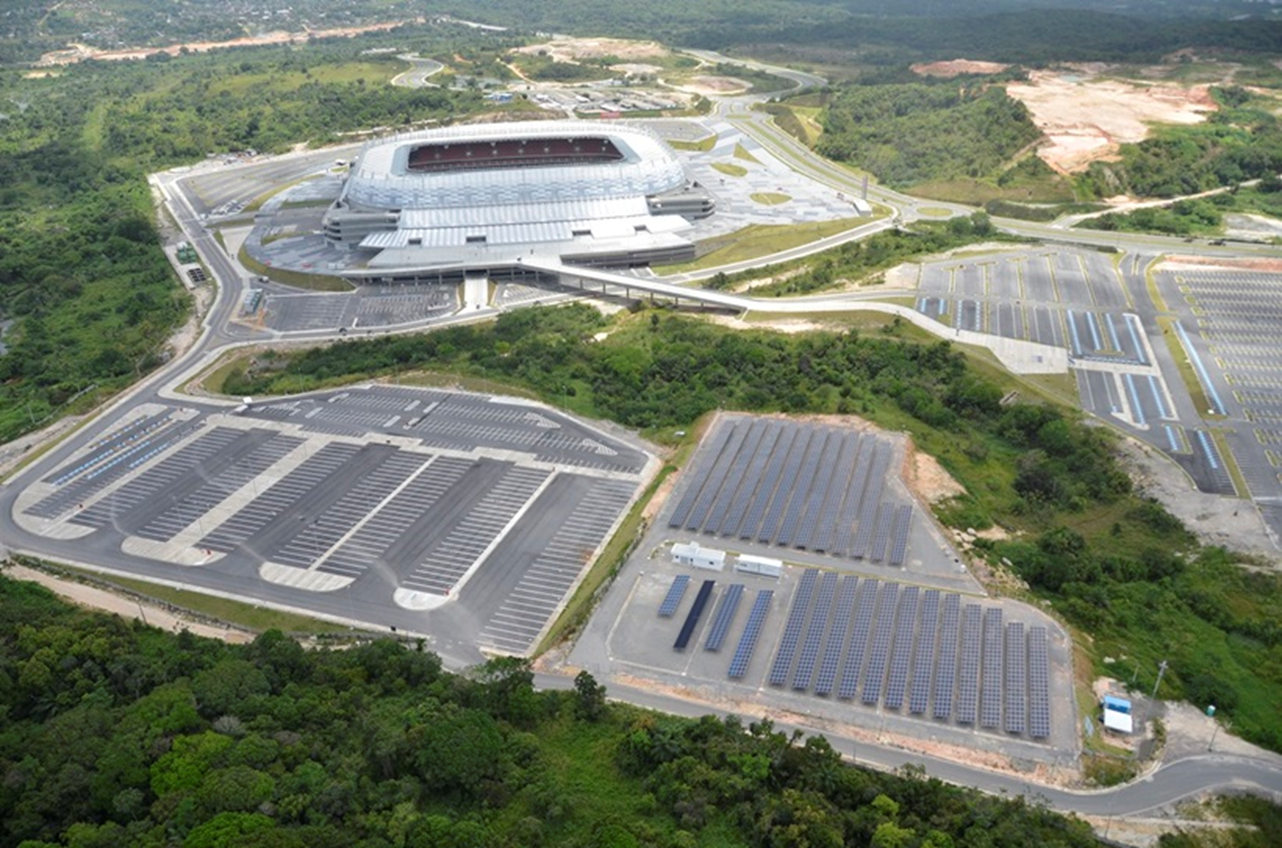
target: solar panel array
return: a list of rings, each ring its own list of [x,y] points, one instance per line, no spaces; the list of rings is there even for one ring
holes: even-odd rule
[[[969,603],[963,610],[962,633],[959,646],[960,658],[957,686],[956,719],[961,724],[974,724],[977,718],[981,652],[981,633],[982,627],[981,606]]]
[[[823,637],[826,630],[836,591],[838,576],[835,572],[825,572],[820,580],[813,611],[793,676],[793,689],[803,691],[809,689]]]
[[[1049,670],[1046,628],[1039,626],[1029,628],[1028,641],[1028,685],[1029,707],[1028,715],[1029,735],[1036,739],[1049,738],[1051,717],[1049,690]]]
[[[958,645],[960,597],[951,593],[945,597],[943,608],[943,617],[939,635],[940,644],[936,678],[933,715],[934,719],[948,719],[953,713],[956,666]]]
[[[848,575],[843,578],[835,606],[832,625],[829,629],[827,641],[815,685],[815,695],[828,695],[832,691],[850,627],[859,582],[857,577]]]
[[[805,571],[800,581],[768,679],[771,685],[780,686],[785,683],[797,648],[819,572],[816,568]]]
[[[1006,646],[1005,659],[1005,717],[1004,730],[1009,733],[1022,734],[1026,726],[1026,659],[1024,625],[1020,622],[1011,622],[1006,626],[1005,642]]]
[[[712,651],[719,651],[723,643],[736,614],[744,589],[744,584],[735,583],[731,585],[726,592],[716,613],[709,633],[705,642],[705,650]]]
[[[1003,679],[1003,644],[1002,609],[993,607],[984,610],[983,644],[980,721],[981,726],[987,728],[997,728],[1001,726]]]
[[[704,580],[697,594],[693,605],[688,613],[674,645],[674,650],[683,650],[687,647],[696,627],[709,600],[715,584],[715,580]]]
[[[899,585],[895,583],[887,583],[882,587],[878,608],[878,615],[867,666],[863,679],[862,701],[866,704],[874,704],[880,700],[894,624]]]
[[[920,715],[925,713],[929,702],[930,688],[935,650],[938,634],[939,590],[930,589],[924,593],[920,618],[921,622],[919,635],[913,660],[913,670],[911,688],[909,692],[909,713]]]
[[[668,521],[671,528],[900,565],[905,561],[911,528],[912,506],[896,504],[883,497],[894,449],[889,441],[835,427],[747,417],[727,419],[719,427]]]
[[[772,601],[773,591],[769,589],[761,589],[758,593],[728,670],[728,676],[733,679],[742,678],[745,674],[758,640]]]
[[[860,586],[859,597],[850,644],[842,670],[838,691],[838,697],[844,699],[852,699],[857,692],[860,673],[872,624],[880,581],[865,579]]]
[[[681,574],[675,577],[658,611],[659,617],[670,617],[675,614],[690,582],[689,575]]]
[[[914,632],[917,622],[916,615],[917,611],[918,587],[907,587],[902,593],[898,615],[894,643],[886,685],[884,704],[888,709],[901,709],[908,679]]]

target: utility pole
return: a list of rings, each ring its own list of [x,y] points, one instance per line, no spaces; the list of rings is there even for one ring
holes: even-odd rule
[[[1164,660],[1159,663],[1159,673],[1153,689],[1151,698],[1155,700],[1156,698],[1157,692],[1165,672],[1168,666],[1168,662]]]

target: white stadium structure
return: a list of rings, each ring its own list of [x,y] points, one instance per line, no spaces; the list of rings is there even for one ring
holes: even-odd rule
[[[324,217],[325,238],[338,247],[367,254],[365,276],[397,276],[398,272],[501,267],[527,255],[555,258],[567,264],[623,267],[693,258],[695,245],[684,235],[693,220],[711,215],[714,203],[708,192],[686,175],[681,163],[663,141],[648,131],[628,126],[577,121],[547,121],[444,128],[380,139],[366,144],[352,163],[341,193]]]

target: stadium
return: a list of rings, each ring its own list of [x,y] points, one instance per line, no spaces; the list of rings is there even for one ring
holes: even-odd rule
[[[353,161],[339,196],[325,214],[322,231],[331,245],[362,254],[365,275],[395,277],[397,272],[500,267],[531,253],[577,265],[627,267],[688,260],[694,256],[694,244],[684,235],[694,220],[713,214],[714,199],[699,183],[691,179],[669,147],[652,132],[627,126],[564,121],[548,121],[444,128],[379,139],[366,144]]]

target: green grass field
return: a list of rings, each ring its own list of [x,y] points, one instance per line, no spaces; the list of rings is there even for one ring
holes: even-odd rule
[[[709,240],[700,244],[711,249],[707,254],[692,262],[679,265],[656,267],[655,271],[661,275],[700,270],[766,256],[855,228],[876,219],[854,218],[822,222],[785,225],[751,225],[727,236]]]

